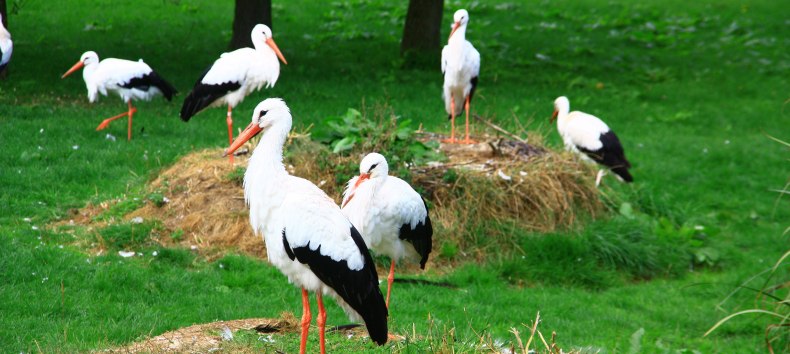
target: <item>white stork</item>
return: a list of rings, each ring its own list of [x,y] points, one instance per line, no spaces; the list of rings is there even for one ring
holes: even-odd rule
[[[11,37],[11,35],[8,31],[4,26],[2,22],[2,16],[0,13],[0,72],[2,72],[8,64],[10,60],[12,54],[13,48],[13,43]]]
[[[89,51],[82,54],[80,60],[61,76],[63,78],[84,67],[83,76],[88,92],[88,98],[91,103],[96,102],[99,93],[106,96],[108,91],[116,92],[128,106],[127,112],[105,119],[95,130],[101,130],[107,127],[111,121],[118,119],[124,116],[128,116],[128,124],[127,139],[131,140],[133,115],[137,110],[131,103],[132,99],[149,100],[158,94],[162,94],[169,102],[176,93],[176,89],[142,60],[134,61],[112,58],[105,59],[100,62],[97,53]]]
[[[470,103],[477,86],[480,66],[480,54],[466,38],[466,31],[469,18],[468,12],[463,8],[454,13],[454,21],[447,45],[443,47],[441,62],[444,75],[443,96],[446,111],[451,121],[451,138],[444,141],[451,143],[459,142],[455,137],[455,127],[454,120],[464,109],[466,113],[466,120],[465,139],[460,142],[465,144],[474,143],[469,137],[469,115]]]
[[[388,165],[385,157],[377,153],[370,153],[360,162],[360,175],[349,180],[343,195],[342,211],[359,231],[368,247],[375,252],[390,257],[391,261],[386,301],[388,307],[394,275],[395,261],[403,258],[418,259],[422,269],[424,269],[432,246],[432,227],[425,201],[408,183],[397,177],[388,175]]]
[[[230,144],[233,140],[232,109],[244,100],[246,96],[264,86],[273,87],[277,81],[280,71],[279,58],[283,63],[288,64],[273,39],[271,29],[263,24],[258,24],[252,30],[251,37],[254,48],[241,48],[231,52],[222,54],[203,74],[197,81],[183,103],[180,114],[181,119],[185,122],[206,108],[227,105],[227,113],[226,120]],[[233,162],[233,155],[230,155],[230,161]]]
[[[230,154],[259,132],[264,132],[250,159],[244,178],[245,199],[249,205],[251,226],[256,233],[262,233],[266,246],[269,261],[288,277],[293,284],[302,288],[303,312],[301,323],[301,338],[300,353],[305,353],[307,335],[311,318],[308,295],[308,291],[315,292],[319,310],[318,319],[321,353],[325,352],[324,338],[326,315],[322,300],[322,294],[331,295],[353,320],[364,320],[371,339],[382,346],[388,339],[387,320],[388,312],[380,290],[375,266],[363,239],[332,199],[311,182],[288,174],[282,162],[283,145],[291,128],[292,118],[289,109],[283,100],[278,98],[269,98],[258,104],[253,113],[251,124],[239,135],[226,152]]]
[[[567,150],[578,153],[583,159],[596,162],[611,169],[621,180],[632,183],[633,179],[628,170],[631,166],[625,156],[623,148],[617,136],[602,120],[592,115],[577,111],[569,112],[569,101],[567,97],[561,96],[554,100],[554,110],[551,120],[557,119],[557,127]],[[605,169],[600,169],[596,177],[596,186],[600,184],[601,179],[605,173]]]

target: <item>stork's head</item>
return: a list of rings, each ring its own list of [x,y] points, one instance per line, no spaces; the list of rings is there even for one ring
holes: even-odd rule
[[[355,183],[353,179],[349,181],[348,189],[344,193],[344,199],[341,208],[345,207],[353,198],[358,187],[364,182],[368,180],[380,180],[384,178],[388,175],[388,165],[386,159],[383,155],[374,152],[365,156],[360,163],[360,175],[357,177]],[[350,185],[354,182],[353,186]]]
[[[285,102],[280,98],[268,98],[258,104],[254,110],[251,123],[242,131],[225,152],[225,156],[232,153],[257,134],[276,125],[282,127],[286,134],[290,129],[292,122],[292,117],[289,109]]]
[[[566,114],[569,110],[569,102],[568,98],[564,96],[559,96],[561,97],[556,98],[554,102],[554,111],[551,118],[550,117],[550,122],[552,122],[556,119],[560,112],[565,112]]]
[[[378,153],[370,153],[362,159],[360,166],[360,175],[357,184],[366,179],[386,177],[388,174],[388,165],[385,157]]]
[[[95,64],[99,62],[99,58],[96,52],[92,51],[88,51],[83,53],[79,61],[70,68],[67,72],[63,74],[61,78],[65,78],[65,77],[87,65]]]
[[[279,49],[273,39],[272,32],[268,26],[264,24],[257,24],[253,29],[251,33],[251,37],[252,41],[256,46],[262,43],[270,47],[282,62],[287,65],[287,62]]]
[[[451,38],[452,36],[459,27],[467,25],[469,19],[469,15],[466,9],[458,9],[454,14],[454,22],[452,26],[451,32],[449,37]]]

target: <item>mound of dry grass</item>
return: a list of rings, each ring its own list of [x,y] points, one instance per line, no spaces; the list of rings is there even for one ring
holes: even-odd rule
[[[594,171],[568,153],[556,153],[537,144],[527,144],[521,141],[482,137],[484,142],[472,145],[443,145],[439,148],[446,157],[446,161],[435,161],[423,166],[409,166],[397,162],[391,169],[411,183],[428,200],[435,229],[435,245],[450,244],[452,249],[462,250],[463,259],[483,259],[488,251],[480,242],[482,238],[508,244],[509,232],[504,228],[491,226],[505,224],[527,230],[545,232],[574,225],[581,214],[594,216],[601,208],[593,182]],[[250,228],[241,183],[248,156],[238,156],[234,167],[221,157],[221,148],[195,152],[184,157],[153,180],[148,187],[149,192],[163,195],[168,201],[164,203],[147,202],[122,218],[128,222],[135,218],[160,221],[164,231],[153,240],[163,245],[197,246],[198,251],[210,260],[232,251],[264,258],[265,247],[260,237],[254,237]],[[290,173],[311,180],[338,201],[346,181],[358,172],[358,165],[363,153],[357,150],[347,154],[334,154],[324,145],[314,142],[305,134],[293,134],[286,149],[285,163]],[[104,203],[100,206],[89,206],[80,211],[76,222],[94,228],[102,227],[108,224],[95,216],[110,208]],[[454,254],[432,257],[431,263],[454,261]],[[431,140],[439,137],[419,133],[418,139]],[[540,137],[530,137],[531,141],[540,141]]]

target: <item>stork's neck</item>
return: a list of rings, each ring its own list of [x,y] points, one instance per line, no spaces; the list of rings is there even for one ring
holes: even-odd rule
[[[88,82],[98,68],[98,63],[91,63],[85,65],[82,71],[82,74],[85,81]]]
[[[565,106],[558,108],[558,112],[557,119],[558,130],[563,131],[565,130],[565,127],[568,121],[569,111],[569,107]]]
[[[266,198],[263,196],[269,196],[281,186],[281,180],[287,178],[288,174],[282,162],[283,158],[283,148],[290,126],[279,125],[275,124],[265,131],[253,153],[250,158],[247,171],[245,173],[244,183],[245,191],[245,197],[249,201],[251,196],[255,194],[259,198]],[[270,203],[278,203],[277,201],[271,200]]]
[[[455,32],[450,37],[448,41],[448,45],[452,47],[461,47],[466,40],[465,35],[467,27],[468,26],[464,24],[464,25],[459,26]]]

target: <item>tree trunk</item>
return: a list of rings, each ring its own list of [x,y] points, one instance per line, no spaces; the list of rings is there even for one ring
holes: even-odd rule
[[[8,28],[7,25],[8,24],[7,19],[7,9],[6,0],[0,0],[0,15],[2,15],[2,23],[5,28]]]
[[[432,63],[438,65],[441,47],[440,33],[443,11],[443,0],[409,0],[409,4],[401,44],[401,54],[408,64]]]
[[[0,15],[2,18],[2,23],[3,25],[7,30],[8,26],[7,11],[7,7],[6,0],[0,0]],[[7,78],[8,74],[8,66],[7,66],[1,71],[0,72],[0,79],[4,79]]]
[[[256,24],[262,23],[272,28],[271,0],[236,0],[235,5],[235,9],[233,25],[233,32],[231,41],[229,45],[231,49],[236,49],[244,47],[252,47],[250,35],[253,28]]]

